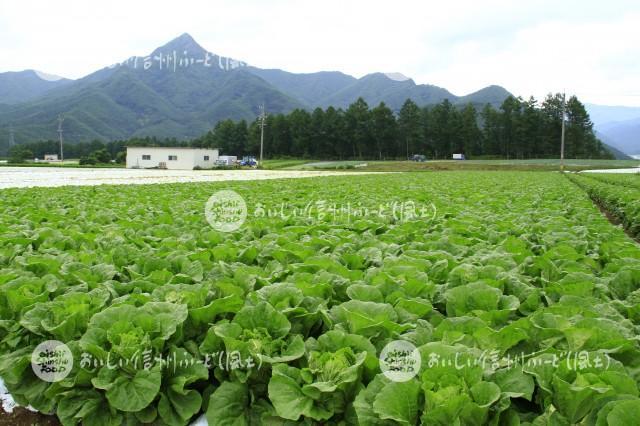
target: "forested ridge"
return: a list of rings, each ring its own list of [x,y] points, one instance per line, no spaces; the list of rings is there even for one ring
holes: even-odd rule
[[[459,107],[447,100],[432,106],[420,107],[410,99],[406,100],[399,111],[394,112],[384,102],[372,108],[361,98],[344,110],[337,107],[317,108],[310,112],[304,109],[295,109],[291,113],[268,115],[265,122],[264,153],[266,158],[361,159],[375,160],[404,159],[415,154],[425,155],[430,159],[448,159],[455,153],[463,153],[468,158],[505,158],[509,159],[554,158],[559,157],[563,102],[562,94],[548,95],[541,104],[533,98],[526,100],[510,96],[496,109],[489,104],[479,107],[471,103]],[[69,145],[66,149],[67,158],[87,156],[99,150],[106,150],[114,160],[127,146],[142,145],[186,146],[219,148],[221,153],[232,155],[258,155],[260,144],[260,123],[257,119],[253,122],[228,120],[219,121],[214,128],[198,138],[180,141],[174,138],[161,139],[154,137],[135,138],[104,143],[99,141]],[[565,158],[612,159],[613,155],[595,135],[593,125],[583,104],[575,96],[566,100],[566,116]],[[59,152],[57,141],[42,141],[19,146],[29,151],[25,158],[33,156],[40,158],[45,154]]]
[[[555,157],[559,155],[563,98],[561,94],[549,95],[541,104],[533,98],[525,100],[510,95],[497,110],[488,104],[478,109],[473,103],[458,107],[447,100],[435,105],[421,108],[408,98],[397,114],[383,103],[371,108],[361,97],[345,110],[329,107],[325,109],[317,108],[311,112],[298,108],[288,114],[267,116],[265,131],[265,154],[269,157],[290,157],[354,159],[390,159],[405,158],[414,154],[422,154],[435,159],[451,158],[452,153],[463,153],[469,158],[495,157],[519,159]],[[592,123],[582,103],[574,96],[566,101],[566,131],[565,154],[566,158],[612,158],[611,154],[595,136]],[[224,120],[203,136],[194,140],[191,145],[220,148],[223,153],[237,154],[258,153],[260,141],[260,124],[258,120],[253,122]]]

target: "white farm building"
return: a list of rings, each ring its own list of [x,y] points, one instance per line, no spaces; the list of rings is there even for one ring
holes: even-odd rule
[[[181,170],[192,170],[197,167],[205,169],[214,167],[219,157],[219,149],[178,147],[127,147],[126,164],[126,168],[155,168]]]

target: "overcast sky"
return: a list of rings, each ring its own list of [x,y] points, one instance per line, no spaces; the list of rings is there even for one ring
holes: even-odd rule
[[[32,0],[0,0],[0,72],[34,69],[76,79],[98,69],[134,55],[144,55],[187,31],[205,48],[214,53],[235,58],[261,68],[279,68],[294,72],[337,70],[359,77],[372,72],[400,72],[420,83],[442,86],[460,96],[491,84],[501,85],[517,95],[542,97],[550,91],[565,91],[579,96],[583,101],[602,104],[640,106],[640,0],[578,1],[497,1],[449,0],[445,1],[259,0],[183,0],[170,2],[122,0],[97,1],[77,0],[38,1]]]

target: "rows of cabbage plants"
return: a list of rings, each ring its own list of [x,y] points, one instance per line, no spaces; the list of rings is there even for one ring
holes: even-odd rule
[[[633,188],[640,190],[640,173],[629,174],[625,173],[586,173],[581,175],[585,176],[590,177],[599,181],[619,186],[625,186]]]
[[[600,175],[592,174],[586,174],[584,175],[573,175],[569,178],[584,190],[591,197],[593,201],[610,214],[634,237],[640,237],[640,179],[634,175],[621,175],[601,177]]]
[[[253,182],[14,189],[0,191],[0,375],[17,402],[57,416],[63,425],[186,425],[204,413],[210,425],[352,425],[544,425],[631,425],[640,419],[638,326],[640,322],[640,247],[601,215],[585,193],[560,174],[518,172],[456,172],[352,176]],[[210,228],[203,211],[208,198],[222,188],[234,190],[246,200],[247,222],[235,232],[225,233]],[[46,381],[35,375],[33,349],[48,339],[65,343],[73,356],[73,366],[60,381]],[[409,377],[398,378],[380,368],[389,361],[381,352],[398,341],[416,346],[419,363],[403,365]]]

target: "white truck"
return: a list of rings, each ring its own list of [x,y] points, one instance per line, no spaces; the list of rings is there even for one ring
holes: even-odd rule
[[[217,161],[216,163],[217,165],[230,166],[234,165],[237,161],[237,156],[231,156],[226,155],[222,156],[219,156]]]

